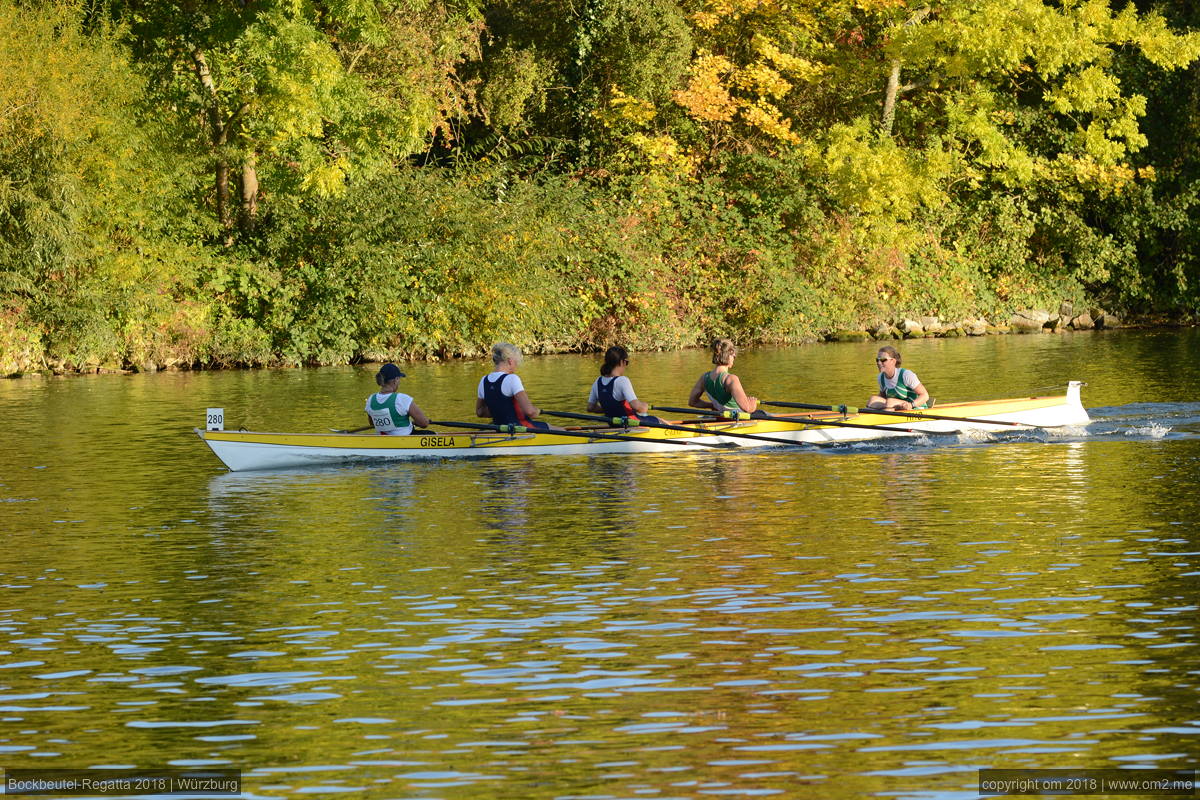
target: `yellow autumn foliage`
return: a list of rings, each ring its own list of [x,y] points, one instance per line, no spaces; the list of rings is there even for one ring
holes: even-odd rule
[[[724,78],[735,71],[734,64],[722,56],[702,55],[695,62],[687,87],[675,93],[674,99],[681,106],[696,120],[704,122],[731,122],[738,107],[738,103],[724,83]]]

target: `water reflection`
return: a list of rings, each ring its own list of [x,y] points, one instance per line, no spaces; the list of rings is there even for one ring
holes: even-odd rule
[[[484,529],[499,534],[491,539],[493,543],[501,545],[520,541],[528,529],[530,497],[529,493],[537,467],[532,459],[522,458],[511,461],[495,459],[482,462],[478,468],[478,479],[481,519]]]
[[[904,350],[946,401],[982,392],[977,369],[1009,386],[1038,386],[1086,370],[1102,420],[1085,435],[1000,437],[986,442],[900,442],[815,452],[782,449],[649,456],[437,462],[263,473],[222,473],[193,436],[153,437],[131,449],[123,432],[142,406],[191,420],[194,405],[240,403],[272,424],[294,409],[269,406],[280,390],[315,398],[297,412],[296,429],[326,428],[341,398],[365,395],[356,371],[280,371],[86,384],[98,408],[125,410],[126,423],[80,433],[94,462],[57,447],[38,415],[64,407],[55,386],[28,392],[0,383],[0,402],[28,431],[5,435],[11,465],[0,477],[4,538],[0,569],[0,752],[11,766],[218,764],[242,768],[254,796],[354,792],[371,797],[688,797],[973,796],[979,767],[1188,766],[1200,728],[1194,712],[1200,494],[1191,490],[1200,464],[1199,405],[1173,402],[1196,394],[1195,377],[1153,360],[1173,347],[1132,337],[1016,337],[1004,343],[914,342]],[[838,399],[862,372],[861,353],[849,346],[763,351],[761,374],[741,368],[767,394],[795,395],[789,375],[814,376],[802,399]],[[676,371],[690,384],[699,354],[668,354],[638,382],[647,396],[669,396]],[[591,359],[532,359],[528,377],[564,393],[560,366],[577,363],[582,382],[595,372]],[[477,369],[429,367],[439,384],[473,388]],[[1107,363],[1119,364],[1123,382],[1110,386]]]

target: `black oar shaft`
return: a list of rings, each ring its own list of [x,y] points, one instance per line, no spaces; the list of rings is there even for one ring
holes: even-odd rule
[[[509,434],[526,433],[590,439],[601,439],[647,443],[657,443],[661,442],[679,445],[693,445],[711,447],[720,446],[683,439],[651,439],[640,437],[615,434],[607,434],[581,431],[551,430],[533,428],[517,425],[505,425],[449,421],[431,421],[430,426],[455,427]]]
[[[615,426],[630,425],[679,431],[711,436],[719,436],[737,438],[795,446],[809,444],[791,440],[757,434],[724,431],[662,423],[649,422],[636,417],[618,417],[614,418],[568,412],[556,412],[543,409],[541,413],[566,418],[609,423]]]
[[[752,413],[727,411],[722,412],[699,409],[692,409],[652,406],[653,409],[676,413],[691,413],[733,419],[768,420],[815,426],[826,426],[887,431],[894,433],[933,434],[949,433],[955,435],[959,432],[926,431],[915,429],[857,423],[851,423],[833,420],[807,418],[801,419],[769,414],[758,410]]]
[[[861,423],[851,423],[838,420],[816,419],[809,417],[802,420],[756,411],[758,418],[789,422],[799,422],[807,425],[840,427],[928,435],[946,434],[957,435],[959,431],[927,431],[918,429]]]
[[[832,411],[844,414],[866,414],[901,417],[908,419],[920,419],[1000,425],[1021,426],[1023,423],[964,417],[954,417],[943,415],[930,414],[915,409],[907,412],[872,408],[859,408],[843,405],[822,405],[792,402],[776,401],[763,401],[764,405],[779,407]]]

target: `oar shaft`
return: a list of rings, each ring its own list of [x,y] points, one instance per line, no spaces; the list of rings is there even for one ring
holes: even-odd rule
[[[926,431],[912,428],[894,427],[890,425],[877,425],[862,423],[851,423],[838,420],[815,419],[810,417],[802,420],[756,411],[758,418],[789,422],[797,422],[808,425],[841,427],[857,429],[863,429],[926,435],[945,433],[957,435],[958,431],[943,432],[939,431]]]
[[[430,426],[455,427],[478,430],[483,430],[509,434],[525,433],[542,434],[572,438],[602,439],[643,443],[665,443],[679,445],[692,445],[710,447],[719,447],[716,445],[684,439],[651,439],[642,437],[581,431],[571,431],[559,429],[551,430],[533,428],[517,425],[504,425],[449,421],[431,421]]]
[[[611,418],[602,416],[572,412],[561,412],[542,409],[541,414],[582,421],[599,422],[609,424],[615,427],[645,427],[696,433],[709,433],[702,429],[690,428],[661,423],[654,423],[643,421],[636,417],[631,418],[625,417]],[[700,446],[723,449],[723,445],[691,441],[690,443]]]
[[[543,409],[541,413],[559,417],[591,421],[605,422],[615,426],[626,425],[673,430],[711,436],[719,436],[736,438],[795,446],[808,444],[791,440],[761,435],[718,430],[716,431],[703,428],[645,421],[635,417],[619,417],[613,418],[569,412],[556,412]],[[717,447],[721,445],[706,445]]]
[[[693,430],[702,431],[709,435],[734,438],[741,438],[771,443],[811,447],[818,445],[813,442],[805,442],[761,434],[744,433],[726,430],[711,430],[704,428],[694,428]],[[706,411],[698,409],[657,406],[650,406],[654,410],[665,411],[671,413],[703,415],[732,420],[750,420],[753,418],[743,412],[726,412]]]
[[[931,414],[916,410],[908,411],[896,411],[872,408],[859,408],[843,405],[821,405],[779,401],[763,401],[764,405],[779,407],[832,411],[844,414],[865,414],[902,417],[908,419],[923,419],[943,421],[963,422],[998,425],[1023,426],[1020,422],[1001,421],[979,418],[959,417]]]
[[[541,414],[575,420],[607,423],[617,426],[623,426],[628,427],[627,422],[632,418],[624,417],[609,417],[591,414],[586,414],[574,412],[564,412],[541,409]],[[640,420],[635,417],[631,419],[640,424]]]
[[[931,434],[955,434],[959,432],[926,431],[915,429],[857,423],[849,423],[836,420],[815,419],[809,418],[801,419],[769,414],[758,410],[752,413],[727,411],[722,412],[699,409],[689,409],[654,406],[652,408],[673,413],[691,413],[731,419],[770,420],[805,425],[840,427],[878,430],[896,433]]]

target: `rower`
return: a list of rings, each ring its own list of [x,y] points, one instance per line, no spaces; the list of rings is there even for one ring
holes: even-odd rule
[[[380,390],[367,398],[365,408],[370,426],[383,435],[406,435],[413,432],[413,423],[423,428],[429,425],[429,419],[409,395],[397,392],[399,380],[406,375],[393,363],[385,363],[375,376],[376,383],[380,386]]]
[[[516,346],[502,341],[492,346],[492,359],[496,369],[481,379],[477,390],[476,413],[478,417],[490,417],[496,425],[517,425],[532,429],[557,430],[555,426],[536,420],[541,410],[532,404],[516,371],[522,360],[522,353]]]
[[[712,362],[715,368],[702,374],[693,387],[688,400],[688,406],[707,410],[752,412],[757,409],[758,401],[756,397],[749,396],[744,392],[739,378],[729,372],[738,351],[732,341],[726,338],[719,338],[712,343]],[[709,396],[707,401],[702,398],[705,393]]]
[[[620,345],[608,348],[605,354],[605,360],[600,369],[600,375],[592,385],[587,404],[587,410],[594,413],[601,413],[611,418],[624,417],[655,424],[662,424],[663,420],[655,416],[647,414],[649,408],[648,404],[637,398],[630,380],[624,373],[629,363],[629,352]]]
[[[900,367],[901,357],[897,349],[890,346],[884,346],[879,349],[875,360],[878,371],[878,381],[879,393],[871,397],[866,407],[900,411],[927,408],[930,404],[930,395],[917,376],[910,370]]]

